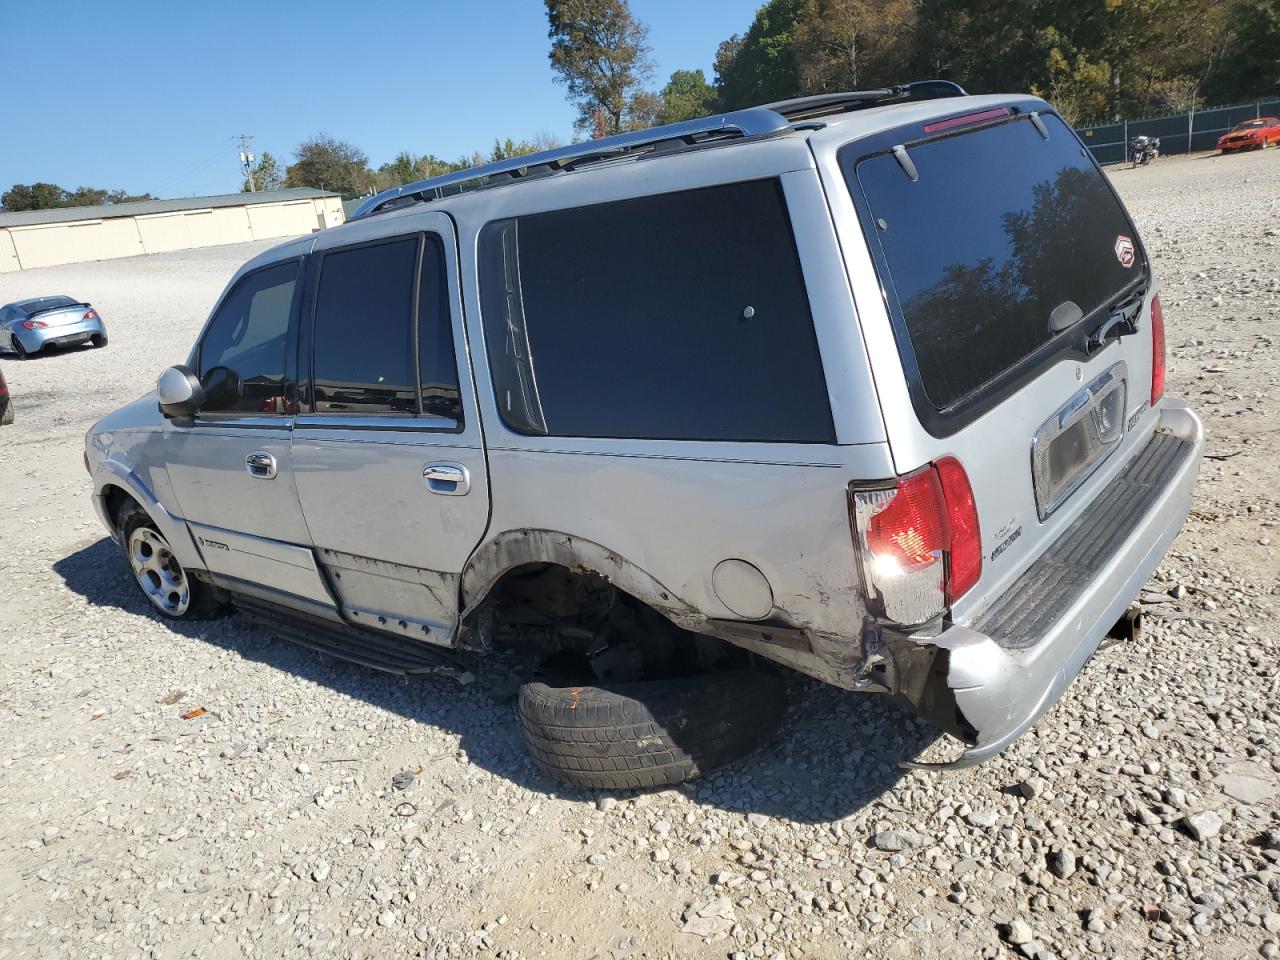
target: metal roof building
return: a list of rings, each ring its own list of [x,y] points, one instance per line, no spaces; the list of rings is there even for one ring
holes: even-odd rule
[[[305,234],[345,222],[340,196],[311,188],[292,188],[281,190],[202,197],[0,213],[0,272],[66,263],[113,258]]]

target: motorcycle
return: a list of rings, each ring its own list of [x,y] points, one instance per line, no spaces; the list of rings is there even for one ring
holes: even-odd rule
[[[1158,157],[1160,142],[1158,138],[1144,135],[1140,135],[1130,139],[1130,156],[1133,167],[1147,164]]]

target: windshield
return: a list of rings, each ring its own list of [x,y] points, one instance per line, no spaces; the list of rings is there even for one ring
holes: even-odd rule
[[[1260,127],[1264,126],[1264,121],[1260,119],[1243,122],[1237,125],[1232,130],[1237,131]]]

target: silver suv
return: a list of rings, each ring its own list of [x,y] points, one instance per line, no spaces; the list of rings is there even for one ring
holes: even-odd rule
[[[758,667],[761,657],[849,690],[890,694],[966,745],[955,765],[975,764],[1005,748],[1051,706],[1109,633],[1134,629],[1125,613],[1185,520],[1203,445],[1200,419],[1165,393],[1164,330],[1156,284],[1138,233],[1107,179],[1069,127],[1045,101],[1025,96],[968,96],[952,84],[930,81],[890,89],[808,98],[561,148],[405,186],[370,199],[347,225],[283,244],[240,268],[182,365],[165,371],[154,392],[102,420],[86,438],[96,507],[158,612],[187,619],[235,607],[314,647],[388,670],[423,670],[440,648],[517,651],[545,665],[521,695],[520,715],[539,767],[577,785],[637,785],[676,781],[743,751],[780,710]]]

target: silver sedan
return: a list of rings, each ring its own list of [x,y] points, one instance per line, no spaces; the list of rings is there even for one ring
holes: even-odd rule
[[[105,346],[108,341],[105,325],[97,311],[90,304],[65,296],[52,296],[24,300],[0,307],[0,347],[24,359],[49,347],[53,348],[91,343],[96,347]]]

